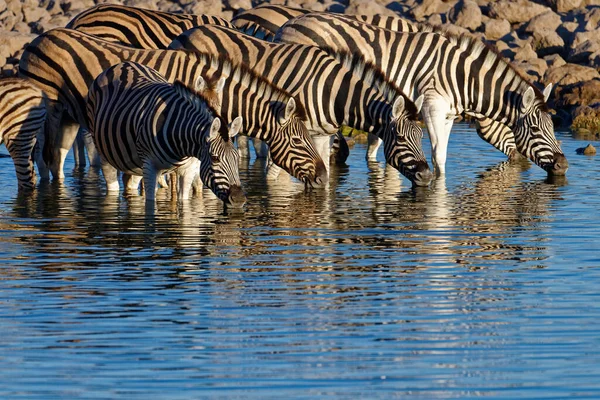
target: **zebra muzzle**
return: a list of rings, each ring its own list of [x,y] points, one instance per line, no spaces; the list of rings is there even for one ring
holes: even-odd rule
[[[240,186],[236,185],[230,187],[229,195],[226,202],[229,206],[236,207],[241,207],[245,204],[247,200],[245,194]]]

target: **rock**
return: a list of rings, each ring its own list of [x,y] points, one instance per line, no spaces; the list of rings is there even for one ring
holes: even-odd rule
[[[516,60],[521,60],[525,61],[526,60],[537,59],[538,55],[537,54],[530,43],[526,43],[523,47],[516,49],[513,59]]]
[[[383,5],[371,0],[355,0],[350,2],[349,6],[346,9],[344,13],[354,15],[390,15],[394,16],[396,14],[394,12],[388,9]]]
[[[588,144],[585,148],[580,148],[576,149],[576,153],[580,155],[594,155],[596,154],[596,150],[594,146],[592,144]]]
[[[548,68],[552,68],[561,66],[565,64],[566,64],[566,62],[560,55],[556,54],[553,54],[543,57],[546,62],[548,66]]]
[[[539,31],[535,31],[533,34],[533,46],[535,50],[540,57],[551,54],[562,53],[564,49],[565,44],[562,38],[554,31],[544,30]]]
[[[600,28],[597,29],[593,31],[579,32],[575,33],[575,35],[570,47],[573,49],[577,48],[578,46],[586,41],[595,39],[600,38]]]
[[[224,7],[227,9],[234,10],[246,10],[252,8],[252,4],[251,0],[226,0],[222,3],[224,3]]]
[[[184,7],[184,12],[191,14],[208,14],[213,15],[220,16],[222,11],[222,4],[219,2],[208,0],[197,0],[189,4]]]
[[[526,0],[518,0],[514,1],[508,0],[501,0],[499,1],[491,2],[490,7],[490,17],[493,17],[507,20],[511,23],[520,23],[529,21],[536,16],[551,10],[549,8],[536,3],[530,2]]]
[[[569,85],[584,81],[590,81],[596,79],[600,79],[600,73],[593,68],[578,65],[576,64],[568,63],[561,66],[548,69],[543,80],[547,83],[550,83],[562,85]]]
[[[525,26],[524,31],[528,33],[532,33],[544,31],[555,31],[562,23],[561,16],[550,10],[542,14],[536,16],[528,22]]]
[[[593,8],[593,9],[585,14],[584,19],[586,23],[584,27],[585,31],[593,31],[599,28],[600,26],[600,8]]]
[[[470,34],[469,30],[460,26],[448,23],[439,25],[445,31],[453,35],[457,35],[458,36],[464,34]]]
[[[586,64],[592,67],[600,68],[600,38],[594,38],[586,41],[582,43],[570,52],[569,57],[569,62],[576,63],[581,63]]]
[[[36,37],[36,35],[28,33],[8,32],[3,32],[0,36],[0,57],[4,57],[8,59],[9,57],[13,56],[22,49]]]
[[[443,14],[447,12],[454,4],[454,2],[444,2],[441,0],[424,0],[410,11],[417,21],[424,21],[426,17],[427,17],[433,14]]]
[[[552,0],[551,2],[553,7],[557,12],[561,13],[565,13],[577,8],[581,6],[582,0]]]
[[[448,12],[448,20],[458,26],[471,30],[476,30],[481,25],[482,13],[477,3],[472,0],[459,0]]]
[[[511,32],[511,25],[507,20],[503,19],[489,19],[484,25],[484,31],[485,37],[489,40],[497,40]]]
[[[569,32],[571,33],[576,32],[579,27],[579,24],[576,22],[563,22],[561,26],[561,27],[564,31]]]
[[[532,81],[540,82],[544,76],[546,71],[548,68],[546,63],[543,59],[533,58],[532,59],[522,60],[513,62],[512,65],[523,73],[527,75]]]
[[[441,25],[443,22],[440,14],[433,14],[428,18],[427,23],[433,26]]]
[[[596,79],[579,83],[573,87],[563,91],[561,98],[561,104],[572,106],[589,106],[600,102],[600,80]]]

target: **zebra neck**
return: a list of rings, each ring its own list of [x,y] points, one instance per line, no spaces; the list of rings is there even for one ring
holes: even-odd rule
[[[338,95],[336,99],[336,114],[338,116],[338,124],[350,127],[365,132],[371,132],[380,137],[382,126],[389,117],[391,112],[390,104],[382,94],[370,88],[360,91],[356,85],[353,91],[345,92],[345,95]]]

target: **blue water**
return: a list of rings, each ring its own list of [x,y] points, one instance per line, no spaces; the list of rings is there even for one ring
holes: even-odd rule
[[[210,192],[181,205],[171,201],[169,191],[160,191],[155,215],[145,212],[142,198],[107,197],[96,170],[79,171],[67,164],[65,184],[42,184],[33,195],[19,196],[10,158],[0,158],[0,340],[0,399],[80,399],[301,398],[509,398],[600,398],[600,158],[576,155],[575,149],[587,145],[565,133],[557,133],[571,166],[566,178],[549,182],[542,170],[527,163],[503,164],[504,156],[476,137],[471,127],[456,124],[450,140],[447,177],[426,189],[413,191],[407,181],[381,163],[364,162],[365,145],[354,146],[347,168],[335,168],[329,189],[307,193],[295,182],[266,183],[258,160],[240,167],[249,202],[244,212],[227,213]]]

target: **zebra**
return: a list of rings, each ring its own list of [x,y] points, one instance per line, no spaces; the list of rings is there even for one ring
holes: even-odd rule
[[[517,150],[551,175],[564,175],[568,168],[568,163],[555,137],[552,123],[546,103],[552,88],[551,83],[541,92],[529,83],[518,71],[489,46],[473,37],[429,32],[408,33],[391,31],[331,14],[308,14],[287,23],[277,34],[276,40],[288,43],[299,43],[318,46],[333,54],[348,47],[348,43],[352,43],[352,49],[360,52],[369,61],[376,62],[390,79],[406,92],[411,93],[415,90],[425,96],[422,113],[431,139],[433,163],[438,176],[444,175],[448,140],[455,116],[464,113],[479,118],[486,117],[505,125],[494,129],[493,122],[486,124],[491,131],[504,131],[512,129]],[[489,89],[492,93],[483,93]]]
[[[191,86],[198,75],[209,77],[221,76],[227,79],[222,103],[217,111],[228,123],[239,115],[243,117],[243,131],[246,135],[264,140],[270,147],[270,154],[274,163],[308,185],[315,186],[323,185],[327,179],[326,167],[315,149],[305,123],[306,114],[303,105],[291,95],[255,73],[244,65],[234,63],[226,57],[202,55],[186,51],[136,49],[108,42],[71,29],[58,28],[43,33],[27,46],[20,60],[19,74],[30,79],[43,89],[48,99],[44,151],[54,177],[60,179],[64,177],[62,169],[65,157],[73,142],[75,135],[63,135],[60,126],[63,119],[76,122],[85,127],[85,97],[94,78],[107,68],[123,61],[133,61],[154,68],[170,82],[179,80]]]
[[[37,180],[32,157],[38,136],[42,136],[46,115],[45,97],[42,90],[26,79],[13,77],[0,79],[0,143],[4,143],[14,163],[19,190],[32,190]],[[42,179],[48,179],[49,173],[39,156],[36,161]]]
[[[318,135],[320,152],[327,165],[329,156],[329,137],[337,132],[342,125],[350,126],[364,131],[370,131],[383,139],[386,161],[397,169],[417,186],[426,186],[430,183],[432,176],[422,150],[422,131],[416,120],[422,101],[421,97],[414,103],[391,83],[387,81],[376,67],[362,58],[348,53],[340,54],[338,60],[316,47],[291,44],[280,44],[264,41],[225,27],[205,25],[187,31],[176,39],[170,47],[176,49],[185,49],[212,54],[225,54],[233,59],[247,64],[255,71],[299,97],[305,105],[308,117],[307,126],[312,133]]]
[[[310,13],[315,15],[315,12],[307,10],[279,5],[266,4],[243,12],[237,15],[231,22],[238,28],[245,33],[274,42],[277,31],[289,21],[293,19]],[[514,136],[511,130],[503,124],[481,116],[476,118],[476,132],[482,139],[507,155],[509,160],[515,159],[520,157],[515,144]],[[444,30],[426,23],[416,23],[397,16],[375,15],[360,15],[334,14],[340,18],[345,18],[370,24],[385,29],[403,32],[437,32],[441,34],[447,34]],[[369,139],[369,150],[366,158],[374,159],[380,142],[370,134]],[[344,137],[335,137],[339,140]]]
[[[77,30],[98,37],[110,42],[117,43],[141,49],[165,49],[178,35],[195,26],[208,24],[225,26],[235,28],[230,22],[220,17],[207,15],[177,14],[114,4],[101,4],[84,11],[77,15],[67,24],[67,28]],[[266,158],[268,151],[266,146],[255,141],[254,146],[258,157]],[[237,138],[240,151],[244,151],[244,156],[248,157],[247,136]]]
[[[224,203],[234,206],[242,206],[246,199],[241,187],[238,170],[239,156],[231,141],[238,133],[242,125],[242,116],[233,119],[231,130],[227,133],[217,113],[199,93],[199,84],[192,90],[179,80],[171,84],[155,70],[134,62],[124,62],[113,66],[98,75],[91,86],[87,98],[86,107],[90,130],[102,159],[113,167],[130,175],[143,175],[146,201],[154,201],[158,174],[178,168],[180,177],[178,198],[184,200],[189,197],[189,189],[198,167],[196,160],[200,159],[200,178]],[[108,190],[118,188],[118,181],[107,178]],[[103,169],[105,176],[116,176],[105,163]]]
[[[66,26],[66,28],[73,29],[101,38],[108,41],[143,49],[165,49],[174,38],[185,31],[193,27],[206,24],[234,27],[229,21],[218,16],[206,15],[177,14],[115,4],[99,4],[84,11],[75,16]]]
[[[268,41],[273,41],[278,30],[286,23],[290,20],[311,13],[317,13],[317,12],[304,9],[280,5],[270,4],[265,3],[254,8],[240,12],[230,22],[243,33]],[[419,24],[400,17],[381,15],[344,15],[343,16],[391,30],[397,31],[414,32],[425,29],[433,29],[425,24]]]

